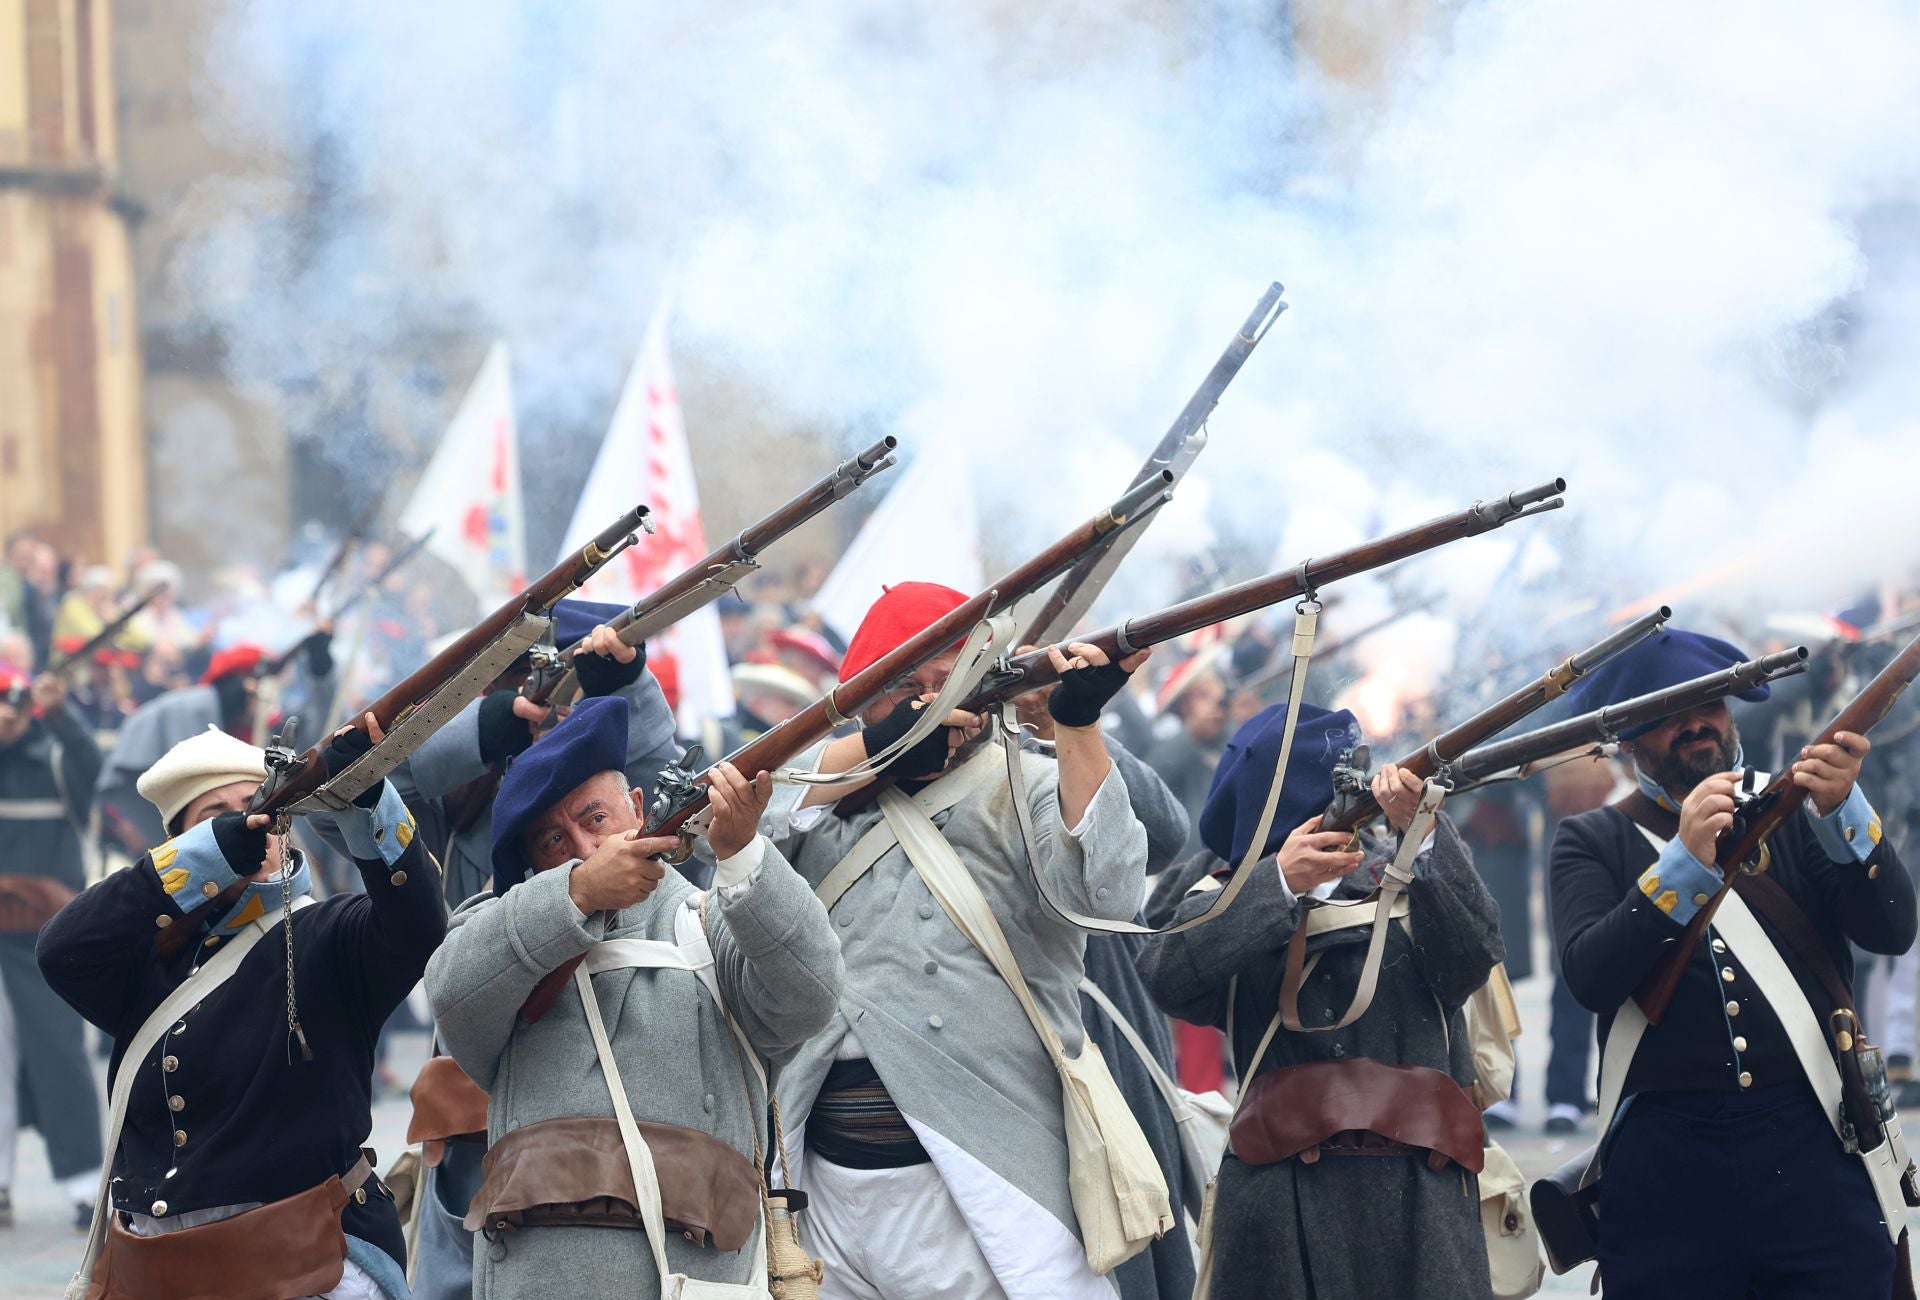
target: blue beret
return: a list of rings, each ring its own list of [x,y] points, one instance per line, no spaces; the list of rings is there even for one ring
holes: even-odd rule
[[[1590,712],[1720,671],[1747,660],[1749,656],[1734,645],[1720,639],[1682,630],[1665,629],[1618,655],[1578,680],[1567,693],[1567,703],[1573,715]],[[1770,697],[1770,687],[1762,684],[1738,693],[1739,698],[1753,703]],[[1654,729],[1658,722],[1622,731],[1622,739],[1631,739]]]
[[[564,720],[508,764],[493,806],[491,858],[494,870],[494,891],[498,896],[525,878],[531,868],[520,848],[520,836],[565,795],[599,773],[624,770],[628,751],[629,705],[624,696],[589,697],[578,702]]]
[[[563,650],[583,639],[599,626],[610,623],[629,609],[627,605],[569,599],[557,602],[553,614],[553,631],[555,645]]]
[[[1211,852],[1236,866],[1245,856],[1261,817],[1279,758],[1288,707],[1284,702],[1266,708],[1243,724],[1230,741],[1216,770],[1199,822],[1202,841]],[[1303,701],[1276,813],[1261,855],[1272,853],[1294,829],[1325,810],[1333,795],[1332,774],[1342,752],[1359,743],[1360,729],[1351,711],[1331,711]]]

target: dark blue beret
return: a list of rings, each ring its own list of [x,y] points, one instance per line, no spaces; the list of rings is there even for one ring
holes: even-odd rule
[[[1748,660],[1748,654],[1724,640],[1683,630],[1663,629],[1648,639],[1619,654],[1579,679],[1567,693],[1567,704],[1573,714],[1584,714],[1719,671]],[[1737,694],[1740,699],[1752,702],[1768,699],[1771,688],[1762,684]],[[1622,731],[1622,739],[1631,739],[1655,728],[1658,722]]]
[[[599,773],[624,770],[628,750],[629,706],[625,696],[614,695],[581,699],[562,722],[511,761],[501,781],[493,807],[491,856],[494,870],[494,891],[498,896],[525,878],[531,868],[520,848],[520,837],[563,796]]]
[[[1266,708],[1244,723],[1229,742],[1217,769],[1199,821],[1202,841],[1213,854],[1237,866],[1253,840],[1278,763],[1287,710],[1285,702]],[[1294,829],[1325,810],[1333,795],[1332,773],[1341,753],[1359,742],[1360,730],[1351,711],[1331,711],[1303,701],[1278,806],[1261,856],[1274,852]]]
[[[611,622],[629,609],[627,605],[569,599],[557,602],[553,614],[554,644],[563,650],[583,639],[597,627]]]

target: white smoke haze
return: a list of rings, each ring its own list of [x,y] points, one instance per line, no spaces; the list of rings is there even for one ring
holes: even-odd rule
[[[1400,53],[1378,94],[1327,83],[1289,49],[1275,7],[1194,3],[937,4],[922,0],[822,0],[806,6],[468,0],[263,2],[234,4],[203,97],[208,121],[272,155],[327,161],[321,218],[288,223],[271,188],[233,186],[230,219],[202,249],[189,285],[223,326],[237,375],[270,384],[416,349],[419,337],[504,335],[513,346],[527,455],[591,455],[551,429],[601,430],[661,286],[675,282],[675,354],[774,395],[796,425],[965,445],[1008,557],[1116,495],[1270,279],[1286,283],[1290,308],[1225,396],[1187,498],[1151,532],[1107,606],[1118,613],[1174,595],[1179,560],[1217,535],[1244,557],[1232,580],[1562,474],[1570,508],[1454,549],[1396,587],[1443,581],[1455,599],[1438,620],[1509,619],[1523,644],[1589,599],[1588,620],[1750,556],[1754,563],[1680,600],[1681,612],[1835,607],[1920,562],[1920,512],[1910,507],[1920,324],[1920,10],[1892,1],[1484,0],[1447,9]],[[703,496],[729,491],[709,460]],[[1433,631],[1412,619],[1385,646]]]

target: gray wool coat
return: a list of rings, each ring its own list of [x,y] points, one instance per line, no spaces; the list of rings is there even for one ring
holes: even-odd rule
[[[832,921],[846,955],[847,983],[830,1026],[802,1048],[778,1086],[789,1132],[800,1132],[843,1037],[852,1031],[900,1108],[1019,1191],[1075,1235],[1059,1077],[1026,1016],[1000,976],[937,906],[897,843],[840,899]],[[1086,938],[1044,909],[1023,856],[1007,783],[995,781],[933,819],[979,882],[1035,996],[1070,1056],[1082,1050],[1079,992]],[[1113,769],[1096,794],[1077,837],[1059,824],[1057,764],[1034,753],[1022,754],[1039,859],[1032,868],[1047,874],[1050,888],[1084,913],[1117,920],[1133,918],[1143,898],[1146,836]],[[791,821],[806,788],[779,785],[761,826],[810,884],[818,884],[882,815],[874,806],[843,819],[829,810],[799,831]],[[818,746],[794,764],[803,771],[818,766]]]
[[[1304,909],[1286,890],[1272,858],[1262,859],[1234,906],[1221,918],[1193,930],[1146,939],[1138,965],[1150,991],[1166,1012],[1194,1023],[1226,1028],[1230,980],[1239,977],[1232,1034],[1235,1059],[1251,1076],[1291,1064],[1356,1057],[1447,1070],[1464,1088],[1473,1081],[1472,1055],[1461,1007],[1503,957],[1496,909],[1452,823],[1444,817],[1409,889],[1411,936],[1397,923],[1390,929],[1376,997],[1368,1012],[1346,1029],[1323,1033],[1279,1032],[1262,1060],[1249,1070],[1250,1057],[1277,1009],[1286,945]],[[1309,1166],[1294,1160],[1263,1166],[1246,1165],[1229,1152],[1217,1177],[1213,1295],[1221,1300],[1377,1300],[1488,1300],[1491,1292],[1475,1179],[1454,1165],[1436,1173],[1414,1158],[1325,1158]],[[1369,935],[1363,926],[1314,936],[1307,951],[1325,954],[1301,991],[1301,1017],[1307,1024],[1331,1024],[1353,999]],[[1335,897],[1364,898],[1373,882],[1366,866],[1338,886]],[[1179,869],[1190,880],[1223,863],[1204,854]],[[1206,909],[1211,895],[1190,895],[1177,909],[1180,920]]]
[[[622,912],[581,918],[568,896],[571,864],[533,876],[501,897],[474,898],[454,915],[446,941],[429,962],[425,980],[444,1042],[457,1063],[490,1095],[489,1142],[530,1123],[565,1116],[612,1117],[612,1104],[577,994],[569,991],[533,1026],[520,1021],[517,1010],[542,976],[605,937],[675,941],[675,914],[697,903],[694,887],[670,871],[647,900]],[[593,988],[637,1119],[702,1129],[750,1157],[768,1109],[764,1091],[742,1068],[723,1016],[696,975],[674,970],[622,969],[596,975]],[[842,989],[841,955],[823,908],[780,855],[767,846],[757,875],[730,898],[717,894],[708,906],[708,932],[721,991],[748,1041],[778,1069],[830,1020]],[[476,1239],[473,1294],[481,1300],[547,1296],[650,1295],[659,1287],[648,1245],[638,1231],[543,1227],[505,1234],[497,1243]],[[699,1279],[747,1282],[753,1248],[725,1254],[673,1237],[665,1243],[670,1268]]]

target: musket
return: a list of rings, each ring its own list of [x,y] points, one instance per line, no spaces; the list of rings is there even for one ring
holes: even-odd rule
[[[628,511],[579,550],[492,613],[369,706],[358,711],[350,725],[365,732],[370,713],[384,737],[341,772],[329,778],[322,750],[331,737],[324,735],[302,753],[294,749],[299,718],[288,718],[283,731],[266,748],[267,777],[248,804],[247,813],[270,815],[275,833],[286,834],[293,816],[323,808],[339,810],[386,775],[484,689],[505,666],[548,631],[551,608],[638,539],[634,531],[647,525],[649,510],[643,504]],[[199,906],[182,923],[160,930],[156,944],[164,954],[177,951],[192,939],[199,913],[219,903],[217,898]]]
[[[1360,545],[1141,616],[1077,640],[1095,645],[1116,662],[1140,650],[1295,597],[1307,596],[1333,581],[1386,566],[1461,539],[1496,529],[1510,522],[1563,507],[1564,478],[1509,494]],[[959,707],[979,714],[1021,696],[1056,684],[1060,677],[1043,646],[997,665]],[[875,800],[893,778],[884,772],[866,785],[849,792],[838,801],[838,812],[854,811]]]
[[[1808,790],[1792,780],[1790,765],[1756,794],[1737,794],[1732,824],[1717,837],[1713,862],[1724,881],[1688,923],[1685,931],[1636,991],[1635,997],[1650,1023],[1659,1024],[1677,992],[1690,961],[1719,907],[1741,873],[1757,874],[1767,869],[1771,857],[1767,842],[1803,804]],[[1913,638],[1834,718],[1810,745],[1831,744],[1840,731],[1864,736],[1883,719],[1920,671],[1920,637]]]
[[[803,492],[752,525],[615,618],[610,625],[626,645],[639,645],[719,598],[757,568],[761,552],[895,464],[896,439],[889,435],[847,460]],[[556,651],[535,651],[534,668],[521,693],[537,703],[566,702],[574,693],[576,680],[571,665],[580,643]]]
[[[1129,485],[1136,488],[1164,470],[1173,473],[1176,484],[1206,444],[1206,420],[1257,345],[1288,305],[1281,301],[1283,285],[1272,282]],[[1140,534],[1136,529],[1089,553],[1064,575],[1031,620],[1019,643],[1042,645],[1057,641],[1080,622]]]
[[[959,643],[978,622],[1002,613],[1067,570],[1079,558],[1112,534],[1137,526],[1168,500],[1172,476],[1168,472],[1130,490],[1112,505],[852,677],[831,689],[822,699],[756,737],[724,759],[748,777],[781,768],[888,691],[893,683]],[[697,746],[678,764],[667,767],[656,783],[643,834],[650,836],[682,835],[683,843],[677,859],[683,861],[692,839],[687,823],[708,809],[707,769],[690,771],[699,760]],[[521,1018],[531,1024],[541,1018],[565,987],[580,959],[574,958],[543,977],[521,1009]]]
[[[157,583],[119,613],[96,634],[71,653],[57,656],[48,665],[47,671],[63,678],[71,671],[86,664],[97,651],[111,644],[156,597],[165,585]]]
[[[1445,766],[1562,695],[1585,674],[1658,631],[1673,614],[1669,607],[1663,605],[1645,614],[1445,732],[1400,760],[1399,765],[1422,781],[1440,776]],[[1334,798],[1319,822],[1322,831],[1356,831],[1382,812],[1370,789],[1367,747],[1362,745],[1341,755],[1333,771]]]
[[[328,584],[341,569],[356,544],[364,538],[380,505],[380,498],[374,495],[342,536],[316,581],[309,600],[315,607]]]
[[[1809,653],[1805,646],[1796,646],[1515,736],[1473,748],[1440,768],[1436,775],[1455,795],[1505,779],[1522,779],[1560,763],[1584,757],[1607,757],[1616,752],[1622,733],[1707,705],[1763,684],[1805,672]]]

